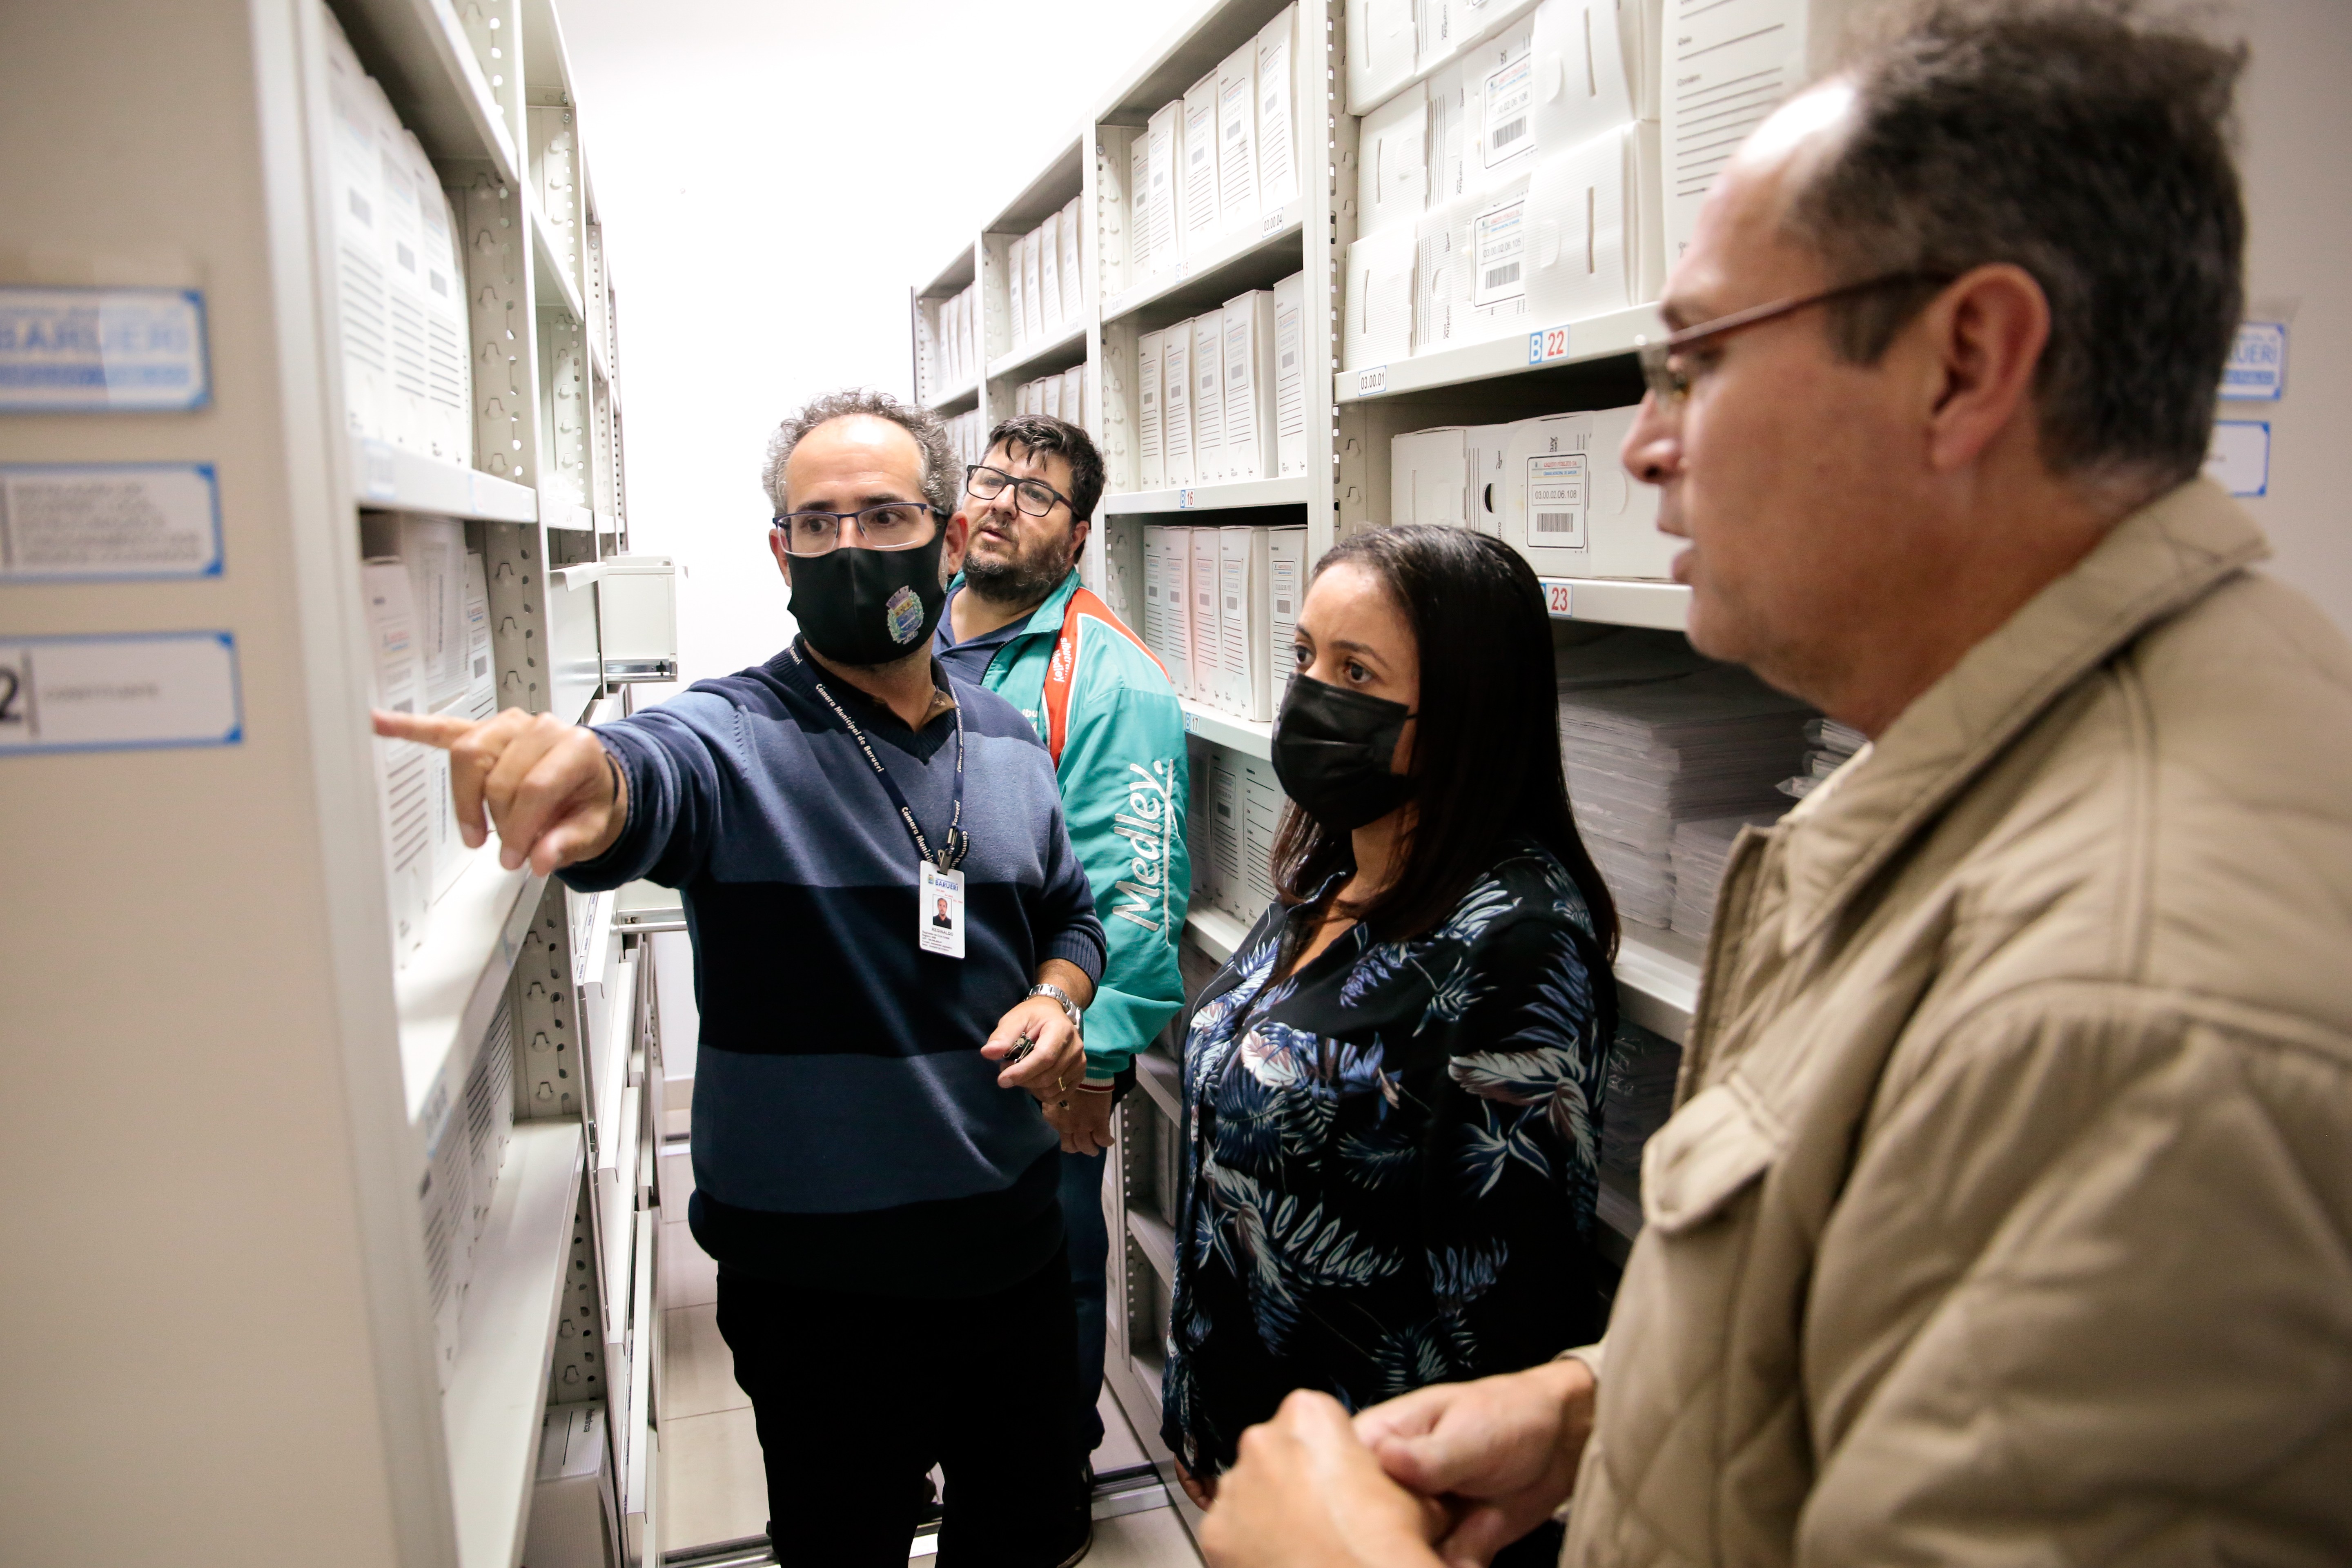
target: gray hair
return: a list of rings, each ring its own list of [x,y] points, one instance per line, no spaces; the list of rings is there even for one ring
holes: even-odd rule
[[[1853,128],[1790,204],[1787,232],[1824,258],[1832,277],[1852,280],[1907,272],[1957,276],[1982,264],[2010,262],[2030,272],[2047,296],[2053,320],[2034,384],[2042,458],[2057,473],[2175,483],[2197,473],[2208,450],[2217,389],[2242,310],[2245,216],[2231,151],[2233,88],[2247,58],[2244,45],[2220,46],[2183,24],[2149,20],[2141,0],[1920,0],[1843,66],[1857,92]],[[1931,283],[1833,303],[1828,321],[1833,345],[1851,363],[1872,363],[1937,289]]]
[[[913,437],[922,459],[921,484],[925,498],[942,513],[952,513],[961,487],[961,473],[940,417],[928,408],[903,403],[887,393],[854,387],[823,395],[784,418],[769,440],[762,479],[776,516],[788,510],[785,479],[785,466],[800,440],[818,426],[846,416],[871,416],[900,426]]]

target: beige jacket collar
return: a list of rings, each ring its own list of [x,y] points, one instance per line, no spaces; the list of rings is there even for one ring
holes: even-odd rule
[[[2201,478],[2182,485],[2123,520],[2072,570],[2045,587],[1902,712],[1871,748],[1790,814],[1787,826],[1784,944],[1791,952],[1811,940],[1895,854],[2054,700],[2153,623],[2179,610],[2270,551],[2257,526],[2211,481]]]

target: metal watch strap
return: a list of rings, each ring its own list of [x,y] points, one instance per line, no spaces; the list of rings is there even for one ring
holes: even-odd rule
[[[1083,1031],[1081,1012],[1075,1001],[1061,988],[1049,983],[1037,983],[1026,993],[1029,997],[1046,996],[1055,1001],[1064,1012],[1073,1029]]]

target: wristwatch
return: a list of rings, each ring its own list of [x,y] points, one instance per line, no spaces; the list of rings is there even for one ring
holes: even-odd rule
[[[1026,994],[1028,997],[1046,996],[1055,1001],[1068,1020],[1073,1029],[1083,1033],[1082,1015],[1080,1009],[1072,998],[1059,987],[1049,983],[1040,983],[1034,985]]]

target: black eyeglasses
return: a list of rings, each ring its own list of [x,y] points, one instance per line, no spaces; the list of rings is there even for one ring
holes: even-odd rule
[[[1957,274],[1907,271],[1846,284],[1816,293],[1760,305],[1675,331],[1657,342],[1637,342],[1636,353],[1648,391],[1664,406],[1676,406],[1687,397],[1692,379],[1687,366],[1678,357],[1694,346],[1745,329],[1781,318],[1801,310],[1868,292],[1906,286],[1940,286],[1951,282]]]
[[[839,545],[845,523],[856,529],[861,547],[879,551],[905,550],[927,542],[931,534],[923,525],[929,517],[946,518],[949,514],[925,502],[886,502],[855,511],[798,510],[772,518],[772,526],[784,531],[786,552],[798,558],[828,554]]]
[[[976,499],[985,500],[998,498],[1008,485],[1013,487],[1018,510],[1028,515],[1041,517],[1048,515],[1056,502],[1071,506],[1068,499],[1051,487],[1034,479],[1021,479],[992,467],[975,464],[967,466],[966,490]]]

